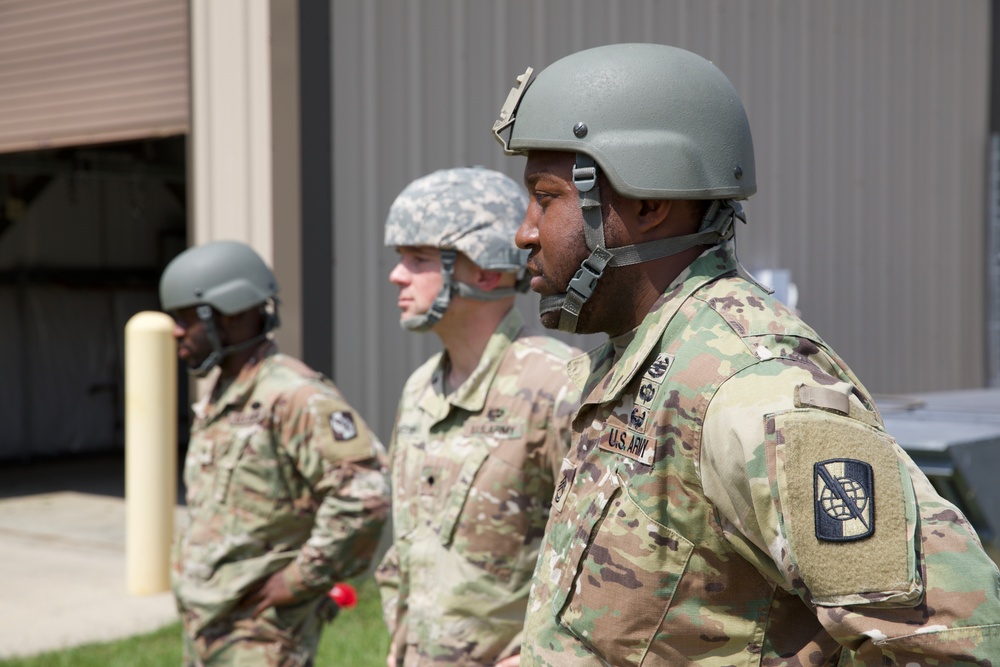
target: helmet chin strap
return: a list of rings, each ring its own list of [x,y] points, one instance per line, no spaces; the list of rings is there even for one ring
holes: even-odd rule
[[[266,313],[264,331],[259,335],[240,343],[224,347],[221,344],[214,322],[214,316],[212,307],[206,304],[199,305],[196,310],[198,317],[202,322],[213,351],[196,367],[187,369],[189,373],[200,378],[204,378],[229,355],[259,344],[266,340],[270,331],[278,326],[279,318],[277,312],[277,301],[275,298],[271,311]]]
[[[544,296],[540,302],[540,313],[560,311],[558,330],[570,333],[577,333],[579,317],[584,305],[592,295],[606,268],[631,265],[670,256],[699,245],[713,245],[733,237],[733,219],[745,220],[741,204],[733,200],[716,200],[712,202],[701,223],[698,233],[613,248],[606,248],[601,207],[600,190],[597,186],[597,164],[589,155],[577,153],[572,174],[574,184],[578,190],[579,204],[584,222],[584,234],[587,246],[591,251],[567,286],[567,293]]]
[[[427,332],[442,318],[450,303],[453,294],[481,301],[494,301],[513,296],[518,292],[526,291],[530,281],[523,276],[514,287],[505,287],[487,291],[454,280],[454,269],[458,253],[452,249],[440,249],[442,286],[427,312],[420,315],[400,320],[401,327],[405,330],[415,332]]]

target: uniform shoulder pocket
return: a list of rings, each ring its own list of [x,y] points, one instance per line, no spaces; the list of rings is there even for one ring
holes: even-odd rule
[[[315,410],[315,423],[313,427],[313,441],[325,459],[334,464],[345,462],[360,461],[376,457],[380,446],[376,446],[372,439],[372,435],[361,418],[345,404],[330,400],[317,400]]]
[[[844,415],[814,408],[800,408],[765,416],[765,432],[771,493],[780,513],[780,530],[788,542],[791,563],[803,582],[813,603],[823,606],[866,605],[909,606],[922,595],[914,541],[917,517],[912,483],[894,440],[884,431]]]

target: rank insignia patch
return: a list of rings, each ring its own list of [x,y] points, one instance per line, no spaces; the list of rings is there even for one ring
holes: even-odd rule
[[[561,513],[567,496],[575,478],[576,469],[568,459],[564,459],[561,466],[560,479],[554,491],[552,502],[552,506],[556,511]]]
[[[357,436],[357,429],[354,421],[353,416],[350,412],[338,411],[330,414],[329,421],[335,440],[340,441],[350,440]]]
[[[874,533],[874,495],[873,472],[870,464],[855,459],[832,459],[814,464],[814,506],[816,539],[827,541],[852,541],[868,537]]]

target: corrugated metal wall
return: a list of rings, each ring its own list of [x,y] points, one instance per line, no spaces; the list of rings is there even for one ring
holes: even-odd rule
[[[333,4],[334,55],[335,371],[339,384],[386,436],[402,380],[436,345],[432,338],[399,332],[394,291],[385,280],[395,256],[381,247],[383,219],[394,196],[409,180],[435,168],[476,163],[502,169],[519,179],[523,161],[502,156],[489,131],[513,78],[529,65],[539,68],[575,50],[611,42],[656,41],[691,49],[714,61],[732,80],[745,102],[755,138],[759,192],[749,202],[750,225],[739,230],[740,255],[748,268],[790,268],[803,314],[877,392],[907,392],[983,386],[985,380],[984,263],[990,3],[984,0],[951,3],[934,0],[824,0],[818,1],[628,0],[465,2],[461,0],[342,0]]]
[[[188,122],[187,3],[183,0],[0,0],[0,149],[7,152],[180,134],[186,131]]]

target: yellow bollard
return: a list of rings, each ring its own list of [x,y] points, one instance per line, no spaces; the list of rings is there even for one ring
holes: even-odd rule
[[[174,321],[165,313],[146,311],[134,315],[125,326],[125,362],[126,536],[125,543],[127,591],[134,595],[145,595],[167,591],[170,587],[170,558],[177,490],[177,370],[176,343],[172,335]]]

